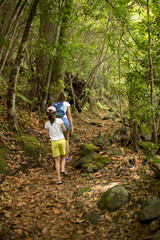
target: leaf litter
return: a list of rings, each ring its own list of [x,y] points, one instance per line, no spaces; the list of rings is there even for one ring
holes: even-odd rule
[[[100,118],[95,117],[89,120],[78,119],[74,116],[75,133],[81,141],[78,144],[71,140],[70,141],[71,160],[66,166],[69,176],[63,180],[63,184],[59,186],[55,184],[56,177],[56,173],[53,169],[53,161],[51,157],[50,149],[48,149],[48,153],[45,157],[39,156],[40,167],[33,166],[25,171],[19,169],[22,162],[21,155],[23,151],[6,125],[7,134],[1,134],[2,142],[5,147],[9,145],[10,152],[6,160],[9,168],[13,175],[7,175],[5,179],[1,181],[0,210],[0,239],[5,240],[15,239],[34,240],[38,239],[57,240],[69,239],[80,240],[118,240],[140,240],[149,239],[156,227],[156,223],[151,225],[141,224],[137,218],[137,214],[140,210],[139,200],[149,196],[158,196],[157,188],[149,182],[153,177],[153,173],[147,166],[143,164],[144,157],[143,153],[136,153],[130,149],[122,148],[123,157],[115,157],[110,155],[109,149],[101,149],[100,154],[111,158],[111,163],[105,167],[106,172],[102,174],[100,171],[92,174],[81,173],[79,170],[75,169],[75,163],[79,158],[79,146],[84,142],[89,142],[97,136],[101,132],[110,133],[121,125],[108,120],[106,125]],[[99,198],[103,192],[115,186],[120,184],[124,186],[130,194],[130,200],[129,204],[114,212],[102,211],[99,210],[97,204]],[[36,115],[32,114],[32,119],[35,119],[37,126],[33,130],[32,126],[28,126],[28,131],[36,137],[45,140],[42,127],[38,125],[39,121]],[[96,224],[92,224],[83,217],[94,210],[100,217]],[[85,186],[90,186],[89,190],[80,196],[77,195],[78,190]],[[129,159],[134,159],[136,163],[135,166],[128,168]],[[92,121],[103,124],[103,128],[99,128],[95,125],[90,124]],[[80,207],[76,207],[76,203],[81,203]],[[10,139],[6,136],[12,136]]]

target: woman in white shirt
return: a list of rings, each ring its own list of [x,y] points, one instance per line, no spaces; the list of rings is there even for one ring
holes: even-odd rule
[[[62,91],[59,95],[58,102],[62,102],[63,101],[65,115],[61,118],[64,123],[65,127],[66,127],[66,131],[65,135],[66,139],[66,162],[70,161],[69,152],[69,133],[73,134],[73,124],[71,112],[70,108],[70,104],[66,101],[66,94],[63,92]]]

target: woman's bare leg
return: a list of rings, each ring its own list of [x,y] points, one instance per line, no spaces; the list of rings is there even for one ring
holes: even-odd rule
[[[69,156],[69,131],[67,131],[66,136],[66,156]]]

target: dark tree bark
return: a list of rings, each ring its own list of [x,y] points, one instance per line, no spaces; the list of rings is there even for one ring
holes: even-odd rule
[[[59,19],[58,22],[54,20],[53,16],[56,14],[58,15],[58,5],[56,1],[54,1],[54,8],[53,6],[53,2],[45,2],[45,1],[40,3],[40,28],[39,35],[40,41],[43,40],[46,47],[48,48],[52,48],[52,51],[56,51],[56,47],[53,50],[53,46],[57,45],[59,37],[59,27],[60,23]],[[53,58],[48,51],[47,52],[45,48],[43,49],[42,49],[40,54],[36,57],[36,62],[37,72],[40,77],[39,78],[39,83],[41,87],[41,93],[39,101],[40,101],[40,108],[41,112],[45,112],[46,106],[48,99],[50,87],[52,77],[53,65],[52,67],[53,62]]]
[[[60,90],[61,91],[64,87],[64,81],[66,66],[66,60],[62,51],[64,52],[64,50],[67,45],[68,39],[69,41],[70,34],[68,25],[70,16],[72,13],[73,4],[73,0],[65,0],[65,6],[62,8],[64,9],[62,22],[61,25],[60,34],[58,44],[59,46],[57,50],[57,54],[54,60],[53,65],[53,78],[52,80],[54,85],[56,85],[57,92],[56,90],[55,93],[55,101],[57,97]]]
[[[16,6],[15,7],[14,11],[13,12],[8,21],[7,25],[3,31],[2,34],[4,38],[6,38],[10,29],[11,26],[13,22],[15,17],[16,17],[19,7],[21,3],[21,0],[19,0]],[[4,45],[1,45],[0,48],[0,60],[1,60],[4,47]]]
[[[1,66],[0,69],[0,75],[1,75],[6,62],[9,54],[10,52],[10,47],[12,44],[14,40],[17,29],[19,17],[20,17],[23,9],[27,2],[27,0],[25,0],[21,6],[17,14],[17,16],[13,27],[13,31],[8,47],[6,51],[2,60]],[[1,50],[1,56],[3,53],[4,45]]]
[[[11,72],[8,85],[7,100],[7,118],[8,120],[16,130],[18,129],[16,115],[15,107],[16,93],[17,82],[20,68],[23,57],[23,52],[25,48],[29,35],[30,29],[33,19],[34,15],[35,15],[39,0],[33,0],[33,2],[30,11],[29,16],[26,23],[23,35],[21,41],[13,67],[11,71]]]

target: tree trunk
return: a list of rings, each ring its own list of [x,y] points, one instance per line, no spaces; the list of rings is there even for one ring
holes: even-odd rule
[[[158,141],[156,129],[154,108],[154,98],[153,93],[154,89],[154,85],[153,68],[151,52],[151,38],[150,21],[150,4],[149,0],[147,0],[147,8],[148,24],[148,54],[149,62],[150,78],[150,92],[151,106],[152,122],[152,140],[154,143],[158,143]]]
[[[44,89],[46,89],[45,92],[41,107],[41,111],[44,112],[45,112],[45,110],[48,98],[49,91],[51,82],[52,70],[52,63],[51,61],[49,68],[47,79],[47,81],[46,88]]]
[[[54,45],[55,47],[59,38],[59,20],[58,23],[50,16],[54,16],[58,11],[58,7],[57,3],[54,3],[54,9],[53,7],[53,3],[44,1],[40,3],[40,13],[41,11],[40,17],[40,21],[39,42],[43,41],[43,43],[45,46],[45,48],[42,48],[40,54],[37,54],[36,62],[37,72],[39,76],[39,84],[41,88],[40,97],[40,108],[41,112],[45,112],[46,105],[48,100],[49,93],[51,81],[53,68],[53,58],[50,54],[49,50],[47,49],[51,49],[53,51],[51,52],[56,51],[56,47],[54,50],[53,48]]]
[[[56,56],[54,60],[53,67],[54,71],[53,72],[53,79],[52,79],[55,90],[54,95],[55,93],[55,97],[54,99],[55,101],[58,96],[60,90],[64,89],[64,81],[66,66],[66,60],[64,55],[64,51],[67,45],[67,43],[69,40],[70,35],[68,25],[71,14],[72,14],[73,0],[65,0],[65,5],[63,8],[64,12],[62,12],[63,16],[60,33],[58,44],[57,52]]]
[[[73,100],[73,108],[75,111],[76,107],[76,101],[73,87],[73,82],[74,76],[72,79],[72,75],[71,77],[69,73],[69,77],[71,85],[71,89]]]
[[[130,123],[131,139],[135,150],[138,151],[139,149],[139,143],[140,137],[138,131],[138,123],[135,119],[134,115],[135,107],[134,98],[135,100],[134,95],[134,89],[131,88],[129,94],[129,105],[130,119]]]
[[[121,40],[123,36],[124,32],[123,31],[120,37],[117,52],[118,50],[118,69],[119,83],[119,95],[118,93],[119,97],[119,106],[120,114],[121,118],[123,118],[122,113],[122,107],[121,92],[121,63],[120,50],[120,46]]]
[[[18,24],[18,20],[24,7],[27,2],[27,0],[25,0],[18,13],[17,16],[13,29],[13,33],[9,43],[9,45],[5,53],[5,55],[3,59],[2,58],[2,63],[0,69],[0,75],[1,75],[6,62],[9,54],[10,52],[10,47],[12,44],[13,43],[17,28]],[[3,52],[3,48],[1,50],[2,52],[1,53]]]
[[[13,68],[12,68],[10,76],[8,85],[7,102],[7,118],[9,122],[13,124],[14,127],[17,131],[17,123],[15,107],[16,93],[17,82],[19,73],[19,71],[23,57],[23,52],[27,42],[29,35],[30,28],[33,20],[34,15],[36,11],[39,1],[40,0],[33,0],[33,3],[30,10],[29,16],[26,23],[23,35],[21,42],[19,46],[18,52],[15,60]]]
[[[19,7],[21,3],[21,0],[19,0],[10,18],[8,21],[7,25],[2,33],[2,34],[6,40],[9,31],[13,22],[14,21],[18,11]],[[1,45],[0,48],[0,62],[2,60],[2,56],[4,48],[4,45]]]

